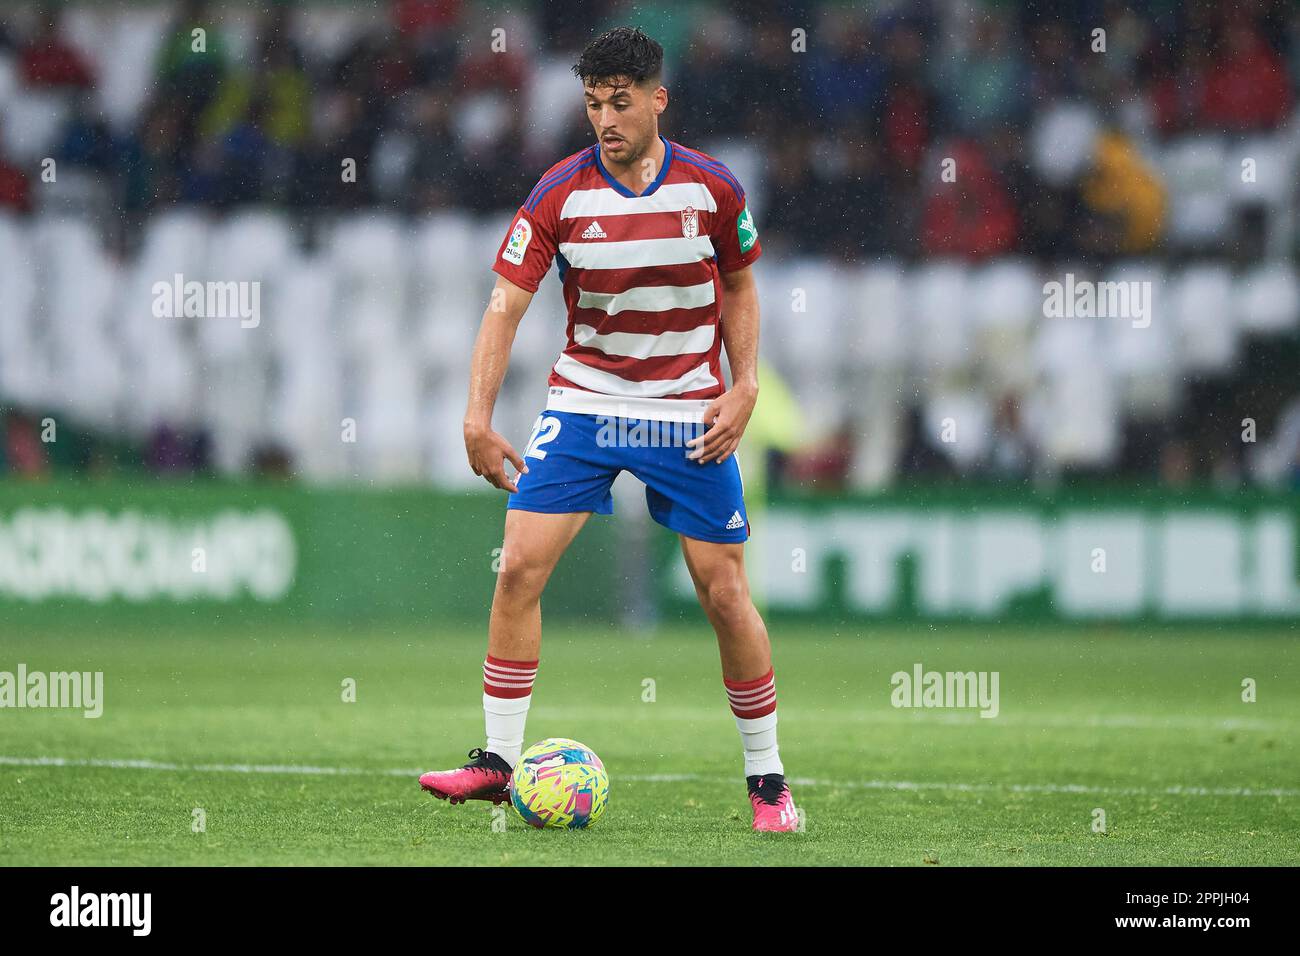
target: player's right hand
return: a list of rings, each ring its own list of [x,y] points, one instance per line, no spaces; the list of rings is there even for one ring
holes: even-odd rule
[[[488,426],[465,424],[464,437],[468,461],[475,474],[482,477],[495,487],[514,493],[519,491],[513,480],[506,474],[505,463],[507,459],[521,475],[527,473],[528,469],[525,463],[505,438]]]

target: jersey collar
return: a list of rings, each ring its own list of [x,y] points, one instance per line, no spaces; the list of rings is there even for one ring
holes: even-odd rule
[[[673,154],[672,143],[661,134],[659,137],[665,146],[665,154],[661,168],[657,176],[643,193],[639,194],[635,193],[611,176],[605,168],[602,161],[600,143],[596,144],[595,150],[596,164],[601,174],[610,186],[620,195],[631,198],[638,198],[650,195],[656,191],[664,179],[671,165]]]

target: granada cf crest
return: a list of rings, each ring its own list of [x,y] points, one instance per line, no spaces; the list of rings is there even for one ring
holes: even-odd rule
[[[681,212],[682,224],[682,233],[685,238],[692,239],[698,235],[698,213],[692,206],[688,206]]]

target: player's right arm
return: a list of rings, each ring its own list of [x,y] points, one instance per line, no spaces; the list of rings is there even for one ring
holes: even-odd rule
[[[492,269],[498,276],[473,351],[467,409],[464,424],[466,450],[471,468],[495,487],[514,493],[519,489],[505,473],[505,461],[509,459],[518,473],[526,473],[528,468],[506,439],[491,428],[491,414],[508,366],[511,349],[518,325],[557,252],[555,202],[544,200],[564,174],[559,163],[538,184],[516,214],[499,250]]]
[[[513,493],[518,489],[505,471],[505,461],[509,460],[518,473],[527,472],[526,465],[507,440],[492,428],[491,421],[494,405],[508,367],[512,344],[519,324],[531,301],[534,293],[521,288],[502,276],[498,276],[475,343],[471,362],[468,403],[464,423],[464,440],[469,463],[474,472],[496,487]]]

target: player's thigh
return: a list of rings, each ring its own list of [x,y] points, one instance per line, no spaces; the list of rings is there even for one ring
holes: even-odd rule
[[[562,556],[590,516],[591,512],[562,513],[558,514],[533,512],[521,510],[507,510],[506,515],[504,539],[498,567],[498,590],[505,583],[544,583]]]
[[[748,585],[744,556],[744,545],[740,543],[723,543],[699,540],[683,534],[679,536],[683,557],[697,592],[702,600],[708,599],[710,593],[719,591],[736,592],[736,596],[748,595]]]
[[[701,464],[685,457],[687,449],[675,447],[634,449],[629,452],[627,468],[646,485],[646,500],[652,519],[680,535],[705,543],[742,544],[748,539],[749,529],[738,462],[733,454],[726,461]]]

